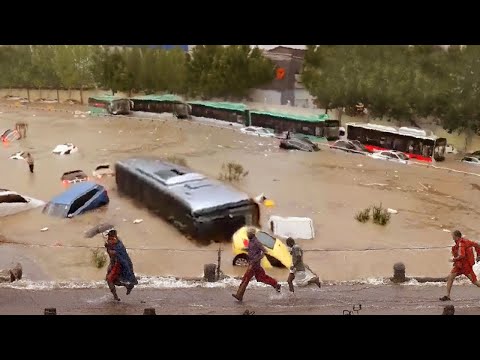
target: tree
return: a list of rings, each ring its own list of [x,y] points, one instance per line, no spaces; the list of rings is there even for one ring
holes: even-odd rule
[[[94,75],[92,74],[93,58],[93,51],[92,46],[84,45],[74,45],[73,48],[73,56],[75,76],[75,86],[80,89],[80,95],[82,105],[83,103],[83,89],[86,88],[92,87],[94,83]]]
[[[32,50],[30,46],[26,45],[21,45],[19,46],[14,46],[15,59],[15,63],[11,70],[13,74],[13,78],[12,82],[14,87],[25,88],[27,89],[28,97],[30,101],[30,95],[29,90],[32,86],[33,69],[32,58]]]
[[[31,80],[33,86],[40,90],[43,88],[53,89],[60,87],[60,81],[55,68],[55,60],[54,62],[56,46],[48,45],[39,45],[37,46],[32,46],[32,65]]]
[[[69,91],[69,98],[71,98],[71,89],[75,87],[78,83],[74,57],[73,46],[69,45],[63,45],[61,46],[57,46],[54,59],[57,75],[60,80],[61,86]]]
[[[127,72],[127,80],[129,96],[131,96],[132,92],[139,92],[142,88],[141,84],[141,80],[142,56],[141,50],[138,48],[134,48],[130,49],[125,49],[124,56],[126,60]]]
[[[187,63],[188,72],[187,77],[188,86],[193,95],[200,95],[205,98],[218,97],[231,97],[240,98],[245,96],[251,88],[273,80],[274,76],[274,64],[268,59],[266,59],[258,48],[251,48],[247,45],[218,46],[216,45],[202,45],[194,48],[191,59]]]
[[[145,92],[146,94],[150,94],[154,93],[158,88],[158,77],[159,77],[157,65],[157,55],[154,49],[144,48],[142,51],[142,65],[141,70],[138,75],[140,78],[141,87]]]
[[[128,70],[126,60],[121,52],[117,49],[112,50],[101,47],[93,50],[92,53],[92,60],[90,64],[90,69],[92,69],[94,75],[93,77],[96,83],[102,87],[111,90],[113,95],[119,91],[129,91],[129,85]]]
[[[451,132],[456,131],[465,132],[466,136],[465,148],[467,147],[473,135],[480,133],[480,105],[479,101],[480,93],[480,46],[474,45],[469,45],[463,49],[455,48],[449,49],[446,54],[447,62],[447,69],[450,71],[443,87],[444,91],[443,98],[439,102],[439,109],[438,114],[444,128]]]
[[[206,97],[210,96],[218,91],[217,88],[223,88],[223,84],[219,83],[220,79],[214,79],[216,61],[221,53],[223,48],[221,45],[197,45],[193,50],[190,59],[187,64],[188,73],[187,76],[187,81],[190,95],[195,96],[200,95]]]

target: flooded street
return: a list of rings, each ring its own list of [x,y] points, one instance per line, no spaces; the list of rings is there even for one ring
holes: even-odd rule
[[[74,117],[72,113],[8,108],[0,104],[0,130],[14,127],[17,121],[29,122],[28,137],[0,149],[0,187],[46,201],[64,190],[59,177],[65,172],[80,169],[90,175],[98,164],[107,162],[113,165],[119,159],[141,155],[164,157],[174,155],[185,158],[189,166],[197,171],[216,178],[223,163],[233,161],[241,163],[250,174],[234,186],[254,196],[263,193],[277,203],[274,208],[261,207],[262,225],[266,224],[270,215],[310,217],[314,220],[316,239],[298,241],[305,250],[305,260],[321,279],[336,280],[351,280],[391,276],[393,264],[398,261],[406,263],[407,275],[424,276],[446,276],[452,265],[448,262],[452,241],[450,234],[442,229],[459,229],[473,240],[478,240],[480,215],[477,205],[480,201],[480,177],[412,165],[395,164],[327,149],[314,153],[278,150],[278,140],[259,138],[243,134],[231,127],[222,127],[162,116],[162,120],[132,119],[121,117]],[[218,244],[202,247],[190,242],[164,221],[117,194],[114,179],[99,180],[106,186],[111,203],[103,209],[70,219],[59,219],[42,215],[41,208],[0,219],[0,233],[7,241],[21,244],[0,244],[0,269],[17,255],[31,263],[24,273],[27,279],[62,280],[103,280],[106,269],[98,269],[93,265],[91,249],[104,246],[100,236],[90,239],[84,238],[84,232],[100,222],[113,222],[132,258],[136,272],[141,275],[189,277],[202,276],[204,263],[216,263]],[[355,212],[381,202],[384,207],[398,210],[386,227],[371,223],[361,224],[354,219]],[[230,244],[223,244],[222,269],[227,275],[240,276],[245,269],[231,266],[233,257]],[[12,154],[19,150],[31,151],[35,159],[35,174],[30,175],[26,162],[7,159]],[[78,146],[80,152],[67,156],[57,156],[51,153],[55,145],[70,142]],[[475,167],[448,160],[437,165],[465,171],[480,173]],[[276,269],[267,271],[284,282],[287,277],[288,270]],[[134,219],[144,219],[141,224],[133,224]],[[46,226],[48,231],[40,232]]]

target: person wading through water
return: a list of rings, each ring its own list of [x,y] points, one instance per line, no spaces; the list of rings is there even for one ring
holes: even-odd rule
[[[255,234],[257,230],[251,228],[247,231],[248,243],[248,266],[241,283],[236,294],[232,294],[233,297],[239,301],[242,301],[244,294],[249,283],[254,275],[258,283],[260,282],[273,286],[277,292],[280,292],[281,286],[275,279],[267,275],[261,265],[261,261],[265,253],[265,249],[261,243],[257,238]]]
[[[34,160],[32,154],[28,152],[25,159],[26,160],[29,167],[31,173],[34,173]]]
[[[294,288],[293,281],[298,274],[299,280],[298,278],[299,283],[303,285],[307,285],[313,283],[317,285],[320,289],[321,284],[318,276],[312,272],[308,266],[303,262],[303,251],[299,245],[295,243],[293,238],[289,237],[286,241],[287,246],[290,248],[290,252],[292,256],[292,264],[287,282],[289,286],[289,290],[294,293]]]
[[[105,245],[108,254],[110,258],[110,263],[107,271],[106,280],[109,288],[113,295],[115,300],[120,301],[120,299],[117,294],[115,286],[124,286],[127,290],[126,295],[130,294],[134,287],[138,282],[135,276],[132,262],[121,240],[118,238],[116,230],[112,229],[107,233],[107,241]]]
[[[473,270],[473,266],[475,263],[475,257],[473,251],[474,247],[477,254],[477,261],[480,257],[480,245],[477,243],[464,238],[459,230],[456,230],[451,234],[455,244],[452,248],[453,259],[448,260],[453,263],[453,267],[447,279],[447,295],[439,299],[442,301],[450,301],[450,294],[453,283],[456,277],[460,275],[465,275],[472,283],[478,287],[480,287],[480,280],[479,282]]]

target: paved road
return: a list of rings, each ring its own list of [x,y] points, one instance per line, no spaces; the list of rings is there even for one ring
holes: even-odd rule
[[[243,303],[236,302],[230,294],[236,290],[232,287],[222,288],[208,288],[204,287],[163,289],[135,289],[130,296],[126,296],[123,288],[119,289],[120,302],[114,302],[107,288],[83,289],[35,290],[0,288],[0,314],[43,314],[44,308],[55,307],[58,314],[102,314],[121,315],[142,314],[145,308],[155,308],[157,314],[189,314],[204,315],[241,314],[247,309],[258,314],[342,315],[343,310],[352,310],[354,304],[363,305],[358,315],[382,315],[403,314],[416,315],[441,314],[446,303],[439,302],[438,298],[444,294],[444,287],[434,286],[375,285],[333,285],[324,287],[320,290],[316,288],[298,289],[293,297],[284,287],[281,294],[277,294],[273,289],[260,287],[248,288]],[[447,303],[455,306],[456,314],[480,314],[480,289],[470,285],[457,285],[452,292],[454,301]]]

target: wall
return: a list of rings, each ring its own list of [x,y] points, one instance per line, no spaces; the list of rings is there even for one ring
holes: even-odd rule
[[[30,101],[35,101],[41,98],[49,100],[57,100],[57,90],[47,90],[30,90]],[[58,96],[61,103],[62,103],[70,99],[80,102],[81,101],[80,90],[58,90]],[[22,97],[27,98],[29,92],[25,89],[0,89],[0,99],[1,99],[8,95]],[[83,98],[84,104],[87,104],[89,97],[97,95],[112,95],[111,91],[101,90],[83,90]],[[119,92],[115,95],[128,97],[128,94]]]
[[[270,90],[254,89],[250,92],[249,97],[253,100],[251,101],[266,104],[271,104],[280,105],[281,103],[281,92],[276,90]]]
[[[316,107],[313,102],[314,99],[307,90],[299,88],[295,89],[295,105],[296,107],[307,108],[316,109]]]

